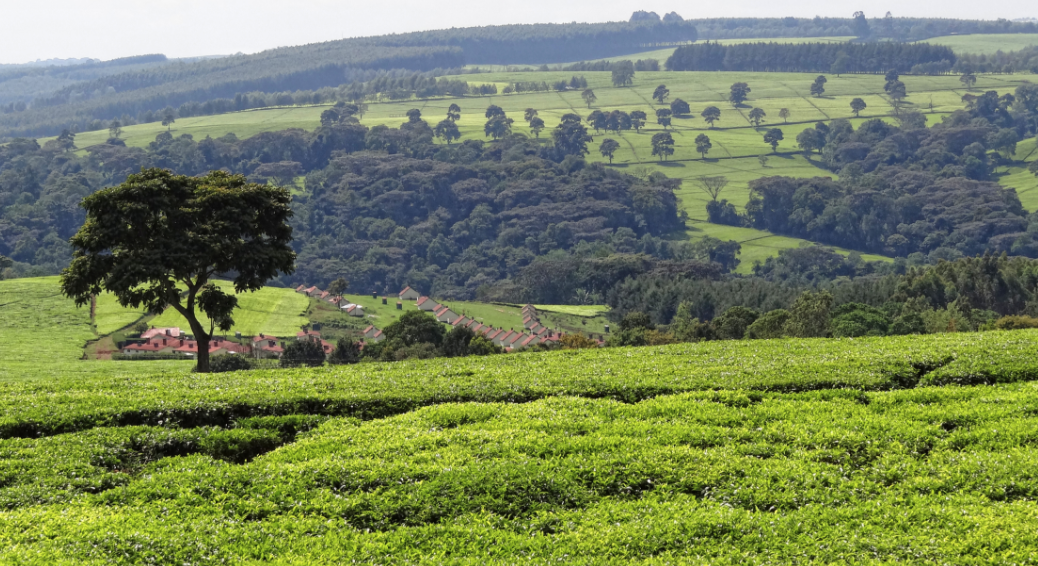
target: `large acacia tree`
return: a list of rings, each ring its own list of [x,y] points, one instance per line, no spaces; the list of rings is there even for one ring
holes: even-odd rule
[[[88,213],[84,224],[70,242],[74,250],[73,261],[61,274],[62,292],[81,306],[89,302],[91,296],[104,291],[112,292],[123,307],[146,308],[150,313],[172,308],[185,317],[198,344],[197,371],[209,371],[209,342],[216,329],[230,330],[238,298],[221,290],[211,281],[218,276],[232,278],[236,292],[256,291],[279,273],[292,273],[296,256],[290,246],[293,231],[287,222],[292,215],[290,193],[282,188],[247,182],[244,176],[215,171],[201,177],[189,177],[158,169],[151,169],[129,176],[123,184],[86,196],[81,205]],[[199,318],[198,311],[209,317],[208,329]]]

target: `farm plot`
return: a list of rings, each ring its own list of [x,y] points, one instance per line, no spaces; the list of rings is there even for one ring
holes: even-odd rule
[[[73,302],[61,295],[57,277],[28,278],[0,281],[0,360],[44,363],[76,360],[82,357],[85,343],[96,337],[91,325],[89,305],[78,309]]]
[[[306,297],[290,289],[265,287],[257,292],[238,294],[239,306],[233,314],[235,324],[229,333],[241,332],[245,336],[253,336],[263,333],[279,336],[294,336],[301,326],[308,322],[304,315],[310,302]],[[167,327],[176,326],[187,329],[187,321],[175,309],[168,309],[150,321],[152,327]],[[217,284],[225,291],[234,293],[233,283],[218,280]],[[199,319],[203,325],[208,327],[209,319],[199,312]]]
[[[1038,476],[1033,472],[1035,416],[1038,331],[852,340],[814,340],[711,344],[425,361],[350,368],[208,375],[143,375],[132,381],[98,375],[69,380],[35,378],[0,390],[0,472],[0,562],[141,563],[272,562],[326,564],[349,562],[508,563],[521,560],[593,563],[983,562],[996,552],[1000,560],[1024,563],[1038,548],[1026,533],[1038,526]],[[946,383],[995,385],[941,388]]]
[[[942,36],[930,38],[916,43],[928,43],[950,47],[957,53],[988,54],[994,54],[999,51],[1005,52],[1016,51],[1028,47],[1038,45],[1038,34],[977,34]]]

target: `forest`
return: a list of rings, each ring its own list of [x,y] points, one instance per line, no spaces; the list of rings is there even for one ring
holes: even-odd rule
[[[726,45],[708,43],[679,46],[665,64],[669,71],[742,71],[859,73],[884,73],[892,69],[905,73],[920,65],[931,65],[935,72],[947,72],[956,63],[956,56],[949,47],[926,44],[888,43],[819,43],[785,44],[766,42]]]

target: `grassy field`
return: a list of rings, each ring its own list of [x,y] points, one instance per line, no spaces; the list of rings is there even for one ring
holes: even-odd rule
[[[114,295],[103,293],[97,297],[94,320],[96,332],[101,336],[109,335],[136,322],[147,315],[144,309],[135,309],[122,307],[117,301]]]
[[[638,72],[633,88],[612,88],[608,72],[589,72],[584,74],[598,95],[594,110],[643,110],[652,117],[658,105],[650,97],[657,84],[667,84],[672,98],[682,98],[692,106],[692,115],[676,118],[670,130],[676,141],[676,154],[663,164],[651,155],[651,136],[662,130],[652,118],[642,132],[596,133],[589,161],[606,162],[596,149],[603,139],[611,136],[621,143],[612,166],[643,177],[656,170],[686,181],[679,192],[683,206],[693,220],[705,221],[707,197],[691,181],[700,176],[726,175],[731,182],[722,197],[742,206],[748,199],[748,182],[763,176],[835,176],[796,150],[795,136],[817,121],[854,117],[848,104],[853,97],[862,97],[869,106],[854,123],[875,117],[891,120],[891,108],[882,89],[882,77],[871,75],[829,76],[824,97],[810,97],[808,88],[816,75],[803,73]],[[418,106],[431,124],[441,119],[450,104],[457,103],[463,108],[459,126],[465,139],[483,139],[484,109],[491,104],[500,105],[516,122],[512,131],[532,135],[522,119],[522,110],[535,107],[550,128],[564,113],[575,112],[585,117],[590,111],[576,92],[554,92],[379,103],[372,103],[362,122],[370,126],[402,124],[405,111]],[[243,138],[264,131],[295,127],[314,129],[324,106],[269,109],[177,120],[173,133],[216,137],[232,132]],[[955,76],[905,76],[911,106],[927,113],[931,125],[961,106],[962,86]],[[1036,159],[1031,141],[1021,143],[1017,155],[1018,163],[999,181],[1023,194],[1030,211],[1038,208],[1038,179],[1024,173],[1026,161]],[[742,232],[744,248],[742,271],[748,271],[755,259],[764,259],[780,248],[803,245],[808,242],[758,231]],[[570,77],[573,73],[495,72],[461,77],[473,83],[492,82],[502,86],[516,80],[557,80]],[[1010,92],[1031,75],[985,75],[980,77],[975,89]],[[126,127],[124,136],[128,145],[145,146],[164,128],[156,123]],[[729,86],[735,81],[747,81],[753,90],[745,108],[735,108],[725,102]],[[763,140],[763,132],[777,126],[785,135],[775,155]],[[81,148],[105,141],[107,131],[77,134],[77,143]],[[695,222],[691,235],[712,235],[729,232],[730,228]],[[712,129],[698,115],[709,104],[721,108],[721,118]],[[700,134],[709,135],[713,147],[705,159],[695,152],[694,138]],[[749,107],[760,107],[768,114],[765,125],[756,129],[748,120]],[[784,124],[777,113],[784,107],[792,113]],[[761,154],[769,156],[765,167],[757,161]]]
[[[1038,34],[972,34],[968,35],[955,35],[935,37],[917,43],[928,43],[950,47],[957,53],[994,54],[999,51],[1007,52],[1020,50],[1026,47],[1038,45]]]
[[[258,291],[238,295],[239,307],[233,314],[235,325],[227,334],[241,332],[243,336],[253,336],[264,333],[276,336],[294,336],[308,320],[303,316],[310,302],[306,297],[288,289],[266,287]],[[168,309],[160,315],[150,320],[149,324],[154,327],[166,327],[177,326],[189,331],[186,320],[174,309]],[[219,280],[218,284],[223,290],[233,293],[233,285],[229,282]],[[209,323],[208,318],[200,314],[200,320],[207,328]]]
[[[90,318],[89,306],[78,308],[60,293],[57,276],[0,281],[0,360],[41,363],[64,362],[81,359],[86,342],[95,338]]]
[[[150,368],[135,375],[103,373],[13,375],[0,389],[0,563],[83,564],[283,563],[287,564],[564,562],[584,564],[945,563],[1027,563],[1038,550],[1032,531],[1038,526],[1035,427],[1038,331],[866,339],[757,341],[533,354],[209,375]],[[116,365],[84,363],[100,370]]]

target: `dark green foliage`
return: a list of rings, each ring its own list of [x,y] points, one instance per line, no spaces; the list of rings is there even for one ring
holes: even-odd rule
[[[280,359],[280,366],[284,368],[299,367],[318,367],[324,365],[326,357],[325,352],[320,341],[309,338],[302,339],[290,342],[284,347],[284,351]]]
[[[833,298],[830,293],[824,291],[816,293],[806,292],[800,295],[790,308],[790,316],[785,326],[785,334],[792,337],[804,338],[817,337],[827,337],[831,335],[831,312],[833,304]]]
[[[730,93],[728,98],[730,103],[737,107],[747,100],[751,91],[751,89],[746,82],[737,82],[732,85],[730,89]]]
[[[772,147],[773,152],[777,152],[777,148],[780,142],[784,139],[784,135],[781,129],[776,128],[772,128],[765,133],[763,137],[764,142],[768,144]]]
[[[887,334],[890,328],[891,320],[880,309],[859,303],[848,303],[836,307],[832,312],[832,336],[838,337],[883,336]]]
[[[383,332],[389,342],[396,341],[405,346],[412,346],[426,343],[439,348],[444,340],[444,325],[426,311],[406,311],[400,318],[384,328]]]
[[[213,373],[217,373],[237,371],[242,371],[252,369],[252,363],[247,357],[240,355],[221,355],[213,357],[210,361],[210,366],[209,371]]]
[[[747,330],[760,316],[759,312],[739,306],[735,306],[728,309],[719,317],[714,320],[713,324],[718,338],[724,340],[735,340],[742,339],[746,336]]]
[[[774,339],[786,336],[786,327],[792,316],[788,310],[782,309],[776,309],[766,313],[758,318],[746,328],[745,338],[750,339]]]
[[[360,345],[357,341],[345,338],[338,339],[335,349],[328,358],[328,362],[333,365],[341,365],[358,363],[361,358],[361,350]]]
[[[691,109],[688,103],[678,97],[671,102],[670,108],[674,116],[682,116],[690,113]]]
[[[469,345],[475,337],[473,331],[463,326],[455,326],[444,336],[441,349],[446,357],[459,357],[469,355]]]
[[[780,72],[830,72],[838,57],[845,64],[841,72],[862,73],[879,73],[895,67],[907,73],[913,66],[934,63],[943,63],[945,71],[956,62],[956,55],[947,47],[923,43],[913,44],[885,42],[869,43],[809,43],[787,44],[764,42],[725,45],[708,43],[679,46],[664,65],[669,71],[757,71]]]
[[[619,325],[620,331],[636,329],[654,330],[655,326],[649,316],[641,312],[632,312],[624,316]]]

